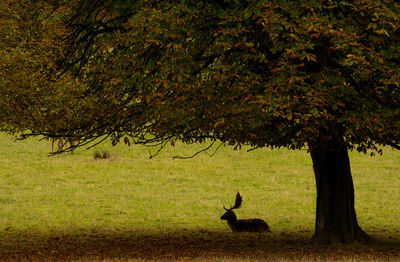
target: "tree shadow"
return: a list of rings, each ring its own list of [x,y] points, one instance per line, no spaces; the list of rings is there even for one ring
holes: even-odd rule
[[[294,260],[298,261],[321,260],[357,260],[368,261],[400,259],[400,235],[395,236],[392,241],[380,242],[373,245],[357,245],[337,247],[322,246],[318,247],[309,244],[310,233],[273,232],[269,235],[212,231],[199,229],[195,230],[184,230],[149,232],[134,230],[103,230],[94,229],[76,232],[55,231],[47,234],[34,232],[26,232],[9,230],[0,233],[0,260],[5,261],[16,260],[20,261],[27,260],[52,261],[91,260],[183,260],[187,259],[196,260],[254,260]]]

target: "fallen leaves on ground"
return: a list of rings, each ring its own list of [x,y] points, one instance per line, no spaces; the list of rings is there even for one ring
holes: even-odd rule
[[[0,232],[0,260],[5,261],[97,261],[139,261],[143,260],[168,261],[186,260],[195,261],[253,261],[258,260],[263,261],[341,261],[345,260],[354,261],[400,261],[400,236],[391,236],[391,241],[382,242],[372,245],[357,245],[337,247],[315,246],[308,244],[309,233],[275,232],[269,235],[260,236],[256,234],[209,231],[200,229],[194,230],[169,230],[147,233],[142,230],[99,230],[93,229],[70,233],[62,231],[55,231],[47,234],[35,232],[11,230]]]

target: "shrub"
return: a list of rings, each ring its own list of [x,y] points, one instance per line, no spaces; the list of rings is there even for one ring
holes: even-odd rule
[[[98,151],[96,150],[93,154],[93,158],[96,159],[107,159],[111,158],[111,155],[109,151],[108,150]]]

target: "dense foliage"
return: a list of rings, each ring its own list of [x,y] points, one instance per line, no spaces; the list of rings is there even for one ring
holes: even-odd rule
[[[137,142],[158,142],[180,140],[190,143],[208,138],[217,139],[233,145],[250,144],[256,147],[262,146],[301,148],[308,142],[321,143],[332,134],[342,134],[350,146],[360,150],[375,149],[376,144],[398,146],[400,142],[400,5],[395,1],[160,1],[7,1],[1,3],[1,39],[1,88],[2,126],[11,131],[22,131],[35,134],[71,134],[88,139],[103,135],[111,135],[116,141],[125,136],[131,136]]]

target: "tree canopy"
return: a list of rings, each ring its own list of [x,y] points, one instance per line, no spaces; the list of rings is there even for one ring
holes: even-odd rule
[[[343,134],[348,145],[364,151],[379,145],[399,146],[400,140],[400,75],[399,4],[394,1],[186,1],[43,1],[15,3],[9,0],[2,4],[8,15],[3,18],[2,29],[4,33],[1,76],[2,92],[13,93],[11,101],[6,101],[8,116],[14,118],[14,124],[7,123],[7,127],[39,134],[73,133],[83,138],[109,134],[117,140],[124,136],[130,136],[137,142],[180,140],[190,143],[208,138],[217,139],[233,145],[249,144],[259,148],[265,146],[299,148],[312,141],[319,143],[330,132]]]

